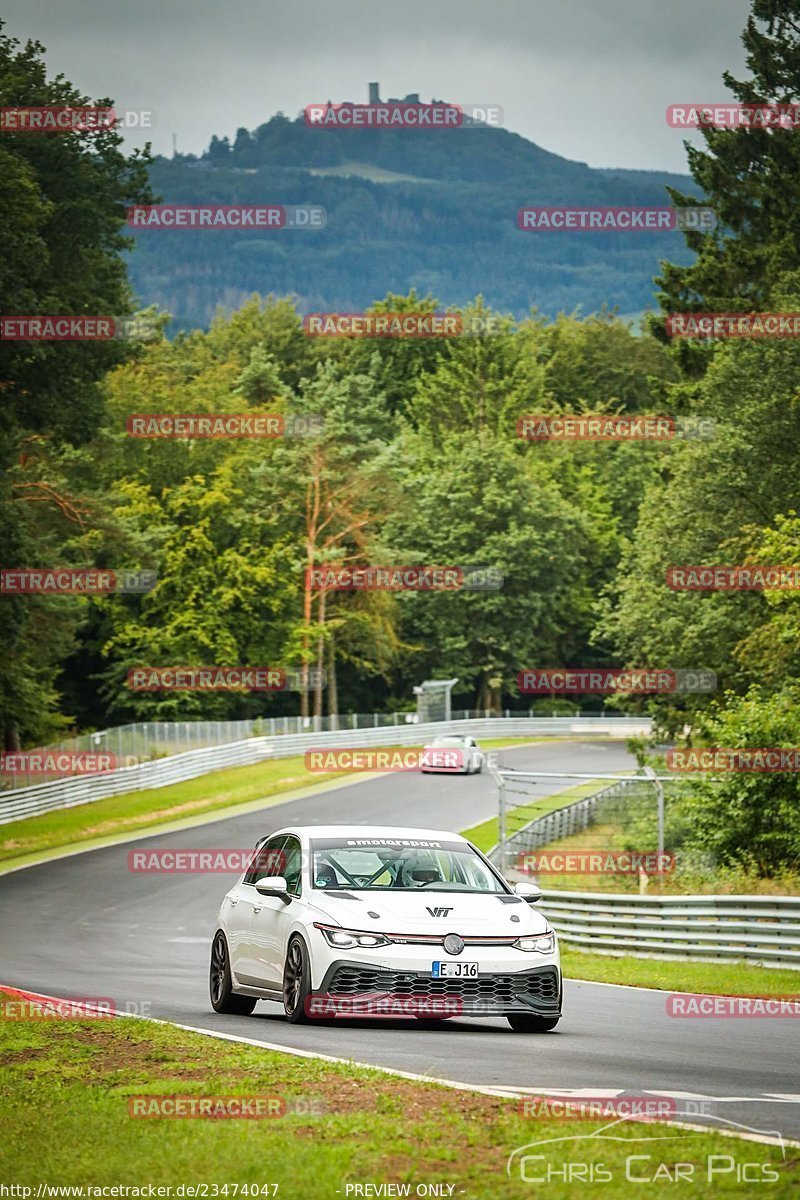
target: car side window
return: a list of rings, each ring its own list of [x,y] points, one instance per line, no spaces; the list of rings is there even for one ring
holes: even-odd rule
[[[283,875],[285,863],[281,850],[287,840],[286,835],[280,835],[269,839],[257,845],[252,862],[244,876],[243,883],[254,885],[257,879],[269,875]]]
[[[283,873],[287,883],[287,890],[290,895],[297,896],[301,895],[302,873],[302,859],[300,842],[296,837],[288,836],[283,851],[283,856],[285,860]]]

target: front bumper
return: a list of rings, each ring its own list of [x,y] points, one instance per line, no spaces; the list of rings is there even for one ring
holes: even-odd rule
[[[561,1017],[562,982],[560,968],[553,962],[518,971],[485,971],[476,978],[434,979],[430,972],[400,968],[389,968],[373,963],[339,959],[330,964],[317,991],[318,1000],[329,1004],[327,1011],[348,1015],[367,1015],[404,1016],[494,1016],[512,1013],[527,1013],[549,1018]],[[382,1012],[380,997],[387,998]]]

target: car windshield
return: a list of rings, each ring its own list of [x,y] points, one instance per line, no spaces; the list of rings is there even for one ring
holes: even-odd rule
[[[434,748],[444,747],[458,747],[462,748],[468,744],[465,738],[452,736],[450,737],[442,737],[434,739],[430,744]]]
[[[471,847],[462,842],[396,838],[335,838],[312,840],[312,887],[319,889],[344,888],[350,890],[416,890],[506,894],[507,889]]]

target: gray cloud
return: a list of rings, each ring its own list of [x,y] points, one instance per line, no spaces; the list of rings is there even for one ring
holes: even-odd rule
[[[156,151],[170,154],[173,133],[182,152],[202,152],[212,135],[233,134],[238,126],[254,127],[279,110],[294,116],[307,103],[329,99],[365,99],[368,80],[380,80],[384,97],[413,91],[467,103],[493,103],[503,107],[506,127],[559,154],[598,166],[686,170],[681,132],[667,128],[663,112],[669,103],[726,99],[720,75],[725,68],[744,74],[740,34],[750,8],[748,0],[491,0],[405,0],[404,4],[346,0],[327,5],[319,0],[213,0],[60,0],[5,0],[6,32],[23,40],[31,36],[45,43],[51,75],[61,72],[87,95],[112,95],[120,108],[154,110],[157,124],[151,136]]]

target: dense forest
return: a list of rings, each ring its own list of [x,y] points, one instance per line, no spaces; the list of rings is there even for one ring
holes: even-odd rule
[[[526,315],[486,337],[411,339],[309,338],[294,298],[303,262],[300,236],[277,246],[283,270],[266,265],[252,297],[217,314],[208,326],[166,336],[169,313],[158,314],[159,336],[136,342],[0,342],[1,563],[9,567],[63,565],[153,570],[158,581],[148,592],[82,597],[1,595],[3,645],[0,711],[6,748],[40,744],[69,731],[141,719],[252,716],[293,710],[296,695],[130,691],[125,677],[132,666],[269,664],[324,667],[330,684],[312,699],[318,711],[408,707],[412,685],[427,677],[458,677],[461,702],[483,708],[528,707],[516,690],[519,670],[559,664],[711,669],[718,676],[718,692],[616,701],[657,715],[663,730],[720,745],[800,745],[800,609],[796,592],[679,592],[667,587],[666,570],[680,563],[800,563],[800,347],[792,338],[669,344],[658,317],[639,333],[590,297],[615,299],[611,281],[599,273],[586,302],[595,315]],[[7,313],[126,313],[138,307],[125,262],[158,264],[166,289],[185,294],[184,313],[206,307],[189,278],[171,273],[188,242],[162,234],[161,249],[147,250],[125,237],[125,206],[149,201],[167,179],[171,199],[185,198],[186,163],[150,165],[146,154],[127,154],[111,129],[90,138],[49,134],[3,137],[0,160],[7,253],[0,264],[0,284]],[[661,311],[800,311],[800,142],[794,130],[708,130],[688,160],[696,186],[673,192],[676,201],[700,193],[722,222],[714,233],[686,235],[686,253],[662,267]],[[455,280],[461,255],[421,193],[415,224],[394,209],[400,240],[384,248],[387,263],[403,244],[433,271],[414,292],[370,294],[376,311],[430,311],[459,299],[466,314],[490,312],[499,287],[493,274],[468,297],[434,266],[441,259]],[[311,593],[303,583],[307,566],[345,563],[481,564],[501,570],[505,585],[496,591]],[[523,441],[516,433],[520,415],[570,412],[661,413],[710,419],[713,438],[613,443]],[[739,98],[786,100],[800,91],[799,4],[757,0],[745,36],[751,80],[725,80]],[[144,440],[125,432],[131,413],[278,413],[323,419],[312,437]],[[764,776],[731,785],[730,810],[771,812],[767,841],[780,859],[798,842],[798,776]],[[42,47],[0,40],[2,104],[79,103],[86,99],[62,79],[48,80]],[[293,124],[280,121],[263,134],[213,148],[211,171],[191,174],[209,199],[245,200],[229,162],[261,164],[259,145],[275,156],[282,129],[290,160]],[[332,300],[328,277],[356,307],[374,280],[368,234],[359,258],[346,248],[313,251],[308,301]],[[633,249],[613,258],[577,237],[548,243],[560,277],[590,269],[590,254],[631,282]],[[523,185],[487,184],[496,213],[529,199],[536,158]],[[424,169],[442,179],[483,230],[486,215],[434,162]],[[232,291],[209,259],[200,273],[223,307]],[[619,194],[607,175],[605,202],[642,202],[643,192]],[[297,180],[291,200],[334,201]],[[364,212],[343,189],[354,227],[364,227]],[[409,167],[386,150],[380,155],[396,169]],[[513,249],[519,279],[531,270]],[[241,258],[251,269],[256,257],[249,242]],[[367,208],[375,187],[357,184]],[[215,233],[207,253],[226,253]],[[327,178],[330,189],[355,186]]]

